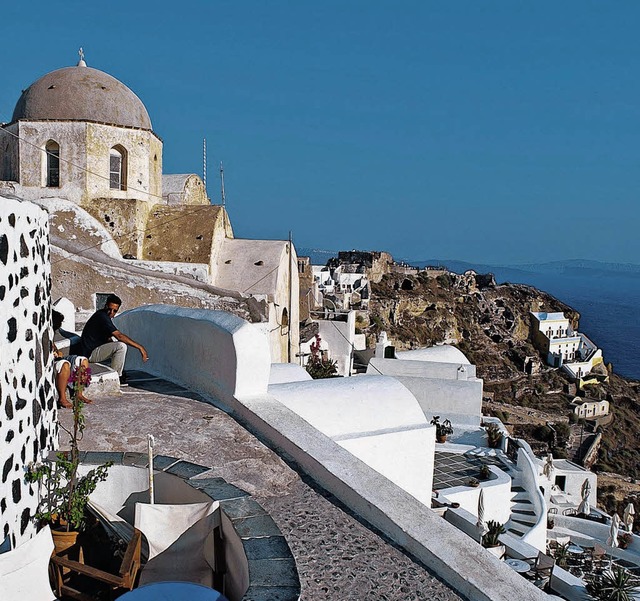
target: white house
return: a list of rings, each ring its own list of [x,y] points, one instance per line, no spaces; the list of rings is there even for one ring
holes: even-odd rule
[[[552,366],[561,368],[573,378],[579,380],[590,372],[594,366],[603,362],[601,350],[585,335],[573,329],[568,319],[560,312],[549,313],[548,312],[531,312],[534,331],[534,340],[537,345],[546,356],[546,363]]]

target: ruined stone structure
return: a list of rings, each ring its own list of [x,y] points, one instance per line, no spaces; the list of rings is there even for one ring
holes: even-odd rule
[[[1,197],[2,209],[0,213],[0,364],[0,438],[2,442],[0,486],[0,542],[8,536],[13,548],[36,533],[33,519],[38,499],[24,479],[24,466],[33,461],[41,460],[57,443],[56,405],[54,401],[53,378],[53,361],[50,325],[50,279],[48,225],[46,212],[31,203]]]

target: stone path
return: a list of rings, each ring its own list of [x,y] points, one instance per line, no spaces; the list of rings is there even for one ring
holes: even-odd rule
[[[155,436],[155,452],[189,460],[212,468],[206,476],[218,476],[252,494],[271,515],[287,540],[297,563],[302,589],[301,601],[341,601],[414,600],[451,601],[462,599],[428,570],[368,528],[333,501],[310,486],[274,452],[269,449],[224,412],[202,401],[199,396],[168,382],[134,373],[129,386],[120,393],[100,398],[85,408],[87,426],[81,450],[98,450],[147,452],[147,433]],[[62,410],[60,422],[68,427],[71,422],[71,412]],[[66,447],[66,435],[60,430],[61,449]]]

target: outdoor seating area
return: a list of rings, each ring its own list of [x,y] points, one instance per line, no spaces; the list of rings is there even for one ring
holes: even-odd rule
[[[640,565],[613,555],[610,550],[597,543],[590,547],[573,543],[569,537],[559,537],[554,540],[550,540],[548,546],[548,554],[553,557],[558,566],[564,569],[585,582],[609,570],[616,565],[622,567],[636,576],[640,576]]]

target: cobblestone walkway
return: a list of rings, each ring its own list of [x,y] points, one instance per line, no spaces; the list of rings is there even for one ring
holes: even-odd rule
[[[165,381],[134,374],[128,387],[119,394],[100,398],[86,408],[87,428],[80,449],[146,452],[148,433],[155,436],[155,452],[189,460],[212,468],[207,476],[219,476],[252,494],[271,515],[287,540],[297,563],[302,589],[301,601],[366,601],[387,600],[408,601],[422,599],[437,601],[460,600],[459,596],[427,570],[309,485],[275,453],[266,447],[223,411],[202,402],[198,396]],[[70,412],[62,410],[61,423],[68,426],[71,421]],[[60,431],[61,448],[65,447],[65,433]]]

